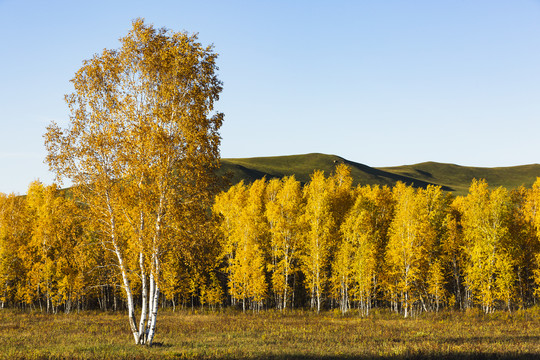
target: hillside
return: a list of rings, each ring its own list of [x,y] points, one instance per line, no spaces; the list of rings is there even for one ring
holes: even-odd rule
[[[496,167],[492,168],[480,167],[469,167],[450,164],[431,162],[426,162],[413,165],[381,168],[382,170],[435,183],[452,188],[454,193],[459,195],[466,194],[471,183],[472,179],[485,179],[492,188],[502,186],[508,189],[514,189],[520,186],[530,187],[540,175],[540,165],[536,164],[508,167]]]
[[[269,178],[295,175],[296,179],[304,183],[308,182],[312,173],[316,170],[323,170],[326,175],[330,174],[338,163],[346,163],[350,168],[355,184],[367,184],[392,185],[399,181],[425,188],[428,184],[440,185],[445,190],[460,195],[466,194],[473,178],[485,179],[491,187],[503,186],[509,189],[513,189],[522,185],[529,187],[540,175],[540,165],[536,164],[511,167],[485,168],[479,167],[468,167],[450,164],[431,162],[393,167],[376,168],[344,159],[338,156],[315,153],[311,154],[269,157],[222,159],[222,166],[221,173],[229,173],[233,184],[242,180],[250,182],[263,177]]]
[[[308,182],[312,173],[316,170],[323,170],[327,176],[333,172],[336,165],[340,163],[344,163],[350,166],[353,179],[355,184],[369,184],[390,185],[394,184],[397,180],[417,186],[427,186],[428,182],[397,173],[390,172],[370,167],[366,165],[350,161],[337,156],[314,153],[312,154],[287,156],[229,159],[222,159],[222,172],[232,172],[232,184],[236,183],[243,179],[245,182],[250,182],[265,176],[269,178],[295,175],[296,179],[303,183]]]

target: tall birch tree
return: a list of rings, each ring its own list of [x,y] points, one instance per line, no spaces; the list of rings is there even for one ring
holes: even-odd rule
[[[393,208],[391,188],[367,185],[363,187],[358,186],[355,192],[356,196],[354,204],[348,213],[341,227],[341,231],[343,235],[343,242],[338,252],[334,276],[340,275],[340,285],[342,301],[342,311],[346,311],[346,295],[351,291],[354,300],[358,301],[360,313],[367,316],[371,307],[371,300],[374,293],[382,276],[382,258],[387,236],[387,230],[392,220]]]
[[[328,181],[325,177],[323,171],[316,171],[311,175],[311,180],[304,188],[304,195],[306,203],[304,217],[305,225],[307,228],[304,238],[303,246],[302,267],[305,278],[306,289],[311,293],[311,308],[320,311],[322,298],[325,292],[325,288],[328,280],[328,273],[330,249],[334,222],[331,205],[331,194],[328,188]]]
[[[444,220],[444,227],[445,231],[442,237],[440,246],[441,250],[441,264],[451,275],[452,280],[451,283],[456,304],[459,309],[463,309],[466,304],[464,302],[463,279],[463,270],[465,262],[465,257],[463,250],[465,243],[461,221],[461,212],[463,197],[456,197],[448,206],[447,213]]]
[[[268,201],[266,205],[266,217],[269,225],[271,254],[271,263],[269,267],[271,271],[272,276],[271,280],[273,289],[276,294],[276,304],[278,309],[286,309],[291,294],[294,290],[290,284],[293,274],[297,271],[301,232],[300,214],[303,209],[301,185],[293,176],[282,179],[278,192],[273,196],[273,191],[268,192]],[[270,182],[274,187],[276,182],[271,180]]]
[[[183,221],[194,221],[187,212],[178,217],[177,211],[190,208],[193,204],[204,203],[213,193],[214,176],[212,171],[219,166],[219,130],[224,115],[212,111],[223,86],[216,76],[216,56],[211,47],[203,47],[197,40],[197,36],[157,29],[137,18],[128,35],[120,39],[121,47],[116,50],[106,50],[85,62],[72,80],[75,91],[66,97],[70,112],[70,122],[65,130],[52,122],[45,135],[45,144],[48,152],[47,162],[59,179],[68,178],[87,205],[99,231],[104,249],[114,254],[128,308],[128,319],[135,343],[151,345],[154,338],[162,277],[162,261],[175,238],[170,225],[179,218]],[[141,309],[139,321],[135,314],[135,289],[140,289]]]
[[[268,237],[267,223],[264,214],[264,199],[266,184],[265,179],[261,179],[246,187],[242,182],[234,186],[228,191],[217,196],[213,211],[222,216],[221,228],[223,236],[222,249],[222,257],[226,259],[226,267],[228,275],[228,285],[232,304],[236,305],[238,301],[242,301],[242,307],[244,312],[249,305],[254,309],[261,309],[266,295],[267,286],[265,272],[266,265],[264,257],[263,247]]]
[[[538,248],[540,244],[538,241],[540,238],[540,178],[539,176],[527,193],[523,211],[525,219],[534,230],[536,237],[536,243],[534,248]],[[534,273],[533,278],[536,285],[540,286],[540,252],[534,252],[534,266],[531,266]],[[540,292],[540,287],[536,288],[536,296]]]
[[[473,297],[479,301],[484,311],[488,313],[494,310],[495,302],[502,299],[509,307],[515,280],[514,266],[515,262],[509,247],[511,242],[509,230],[509,221],[511,217],[511,209],[510,196],[505,188],[500,187],[492,191],[488,189],[488,184],[483,180],[473,180],[467,196],[463,199],[462,222],[465,241],[464,251],[467,261],[464,271],[465,275],[465,281]]]
[[[231,259],[229,269],[229,287],[231,294],[237,299],[242,301],[242,307],[245,312],[248,304],[255,308],[260,309],[266,294],[265,261],[262,246],[267,236],[267,226],[264,216],[264,197],[266,182],[263,178],[256,181],[244,190],[240,197],[240,201],[236,205],[240,207],[239,216],[235,220],[235,226],[232,233],[234,247],[231,251],[234,255]]]
[[[401,298],[402,310],[405,317],[409,315],[415,302],[419,300],[423,307],[427,309],[424,297],[429,279],[430,265],[436,262],[435,254],[437,243],[438,227],[442,224],[444,204],[441,188],[429,185],[426,189],[417,189],[398,182],[393,190],[396,203],[395,215],[390,228],[390,237],[387,247],[386,260],[389,266],[390,283]]]
[[[27,278],[29,270],[28,262],[25,258],[28,252],[27,247],[28,240],[31,236],[31,226],[27,212],[26,202],[25,198],[13,194],[5,195],[0,193],[0,306],[3,307],[11,301],[25,301],[27,304],[31,297],[27,296],[26,291]]]

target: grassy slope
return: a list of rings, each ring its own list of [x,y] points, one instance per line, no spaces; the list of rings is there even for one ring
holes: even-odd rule
[[[396,181],[400,181],[417,186],[425,186],[429,184],[441,185],[445,190],[453,192],[458,195],[466,194],[468,188],[473,178],[484,179],[493,187],[502,186],[512,189],[521,185],[530,186],[540,174],[540,164],[511,167],[491,168],[469,167],[431,162],[394,167],[376,168],[344,159],[338,156],[314,153],[313,154],[271,157],[228,159],[222,159],[222,172],[231,172],[233,185],[243,179],[247,182],[262,178],[264,175],[268,178],[295,175],[296,179],[304,183],[308,181],[314,170],[323,170],[326,175],[330,174],[338,163],[345,163],[351,167],[351,172],[356,184],[366,184],[393,185]]]
[[[222,159],[222,172],[230,171],[233,175],[232,180],[233,185],[243,179],[246,183],[265,176],[268,178],[295,175],[296,179],[304,183],[308,182],[312,173],[316,170],[322,170],[327,176],[331,174],[335,168],[340,163],[344,163],[350,166],[352,175],[355,183],[368,184],[391,185],[399,180],[410,184],[414,184],[418,186],[425,186],[428,182],[421,179],[416,179],[396,173],[389,172],[371,167],[344,159],[338,156],[315,153],[314,154],[269,157],[227,159]]]
[[[471,167],[432,162],[426,162],[419,164],[384,168],[385,171],[412,177],[446,186],[453,188],[454,192],[461,195],[466,194],[471,183],[472,179],[485,179],[491,187],[497,187],[502,186],[508,189],[513,189],[522,185],[529,188],[540,175],[540,165],[536,164],[510,167],[497,167],[493,168]]]

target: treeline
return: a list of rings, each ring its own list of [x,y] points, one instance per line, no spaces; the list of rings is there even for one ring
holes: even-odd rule
[[[422,311],[437,311],[443,307],[463,309],[478,306],[488,313],[495,310],[529,306],[535,303],[540,283],[538,231],[540,227],[540,178],[530,190],[522,188],[509,192],[503,187],[491,191],[485,181],[473,181],[467,196],[454,197],[435,186],[416,188],[398,182],[393,188],[368,185],[353,187],[349,169],[340,164],[329,178],[317,170],[308,183],[303,186],[292,177],[255,181],[252,185],[238,184],[216,197],[214,209],[220,216],[228,291],[232,304],[239,304],[244,308],[259,308],[273,306],[279,309],[306,305],[319,312],[322,308],[340,308],[343,313],[355,309],[366,316],[373,307],[387,307],[406,316]]]
[[[38,181],[31,183],[25,196],[0,194],[0,308],[13,307],[51,312],[93,309],[112,310],[127,309],[126,295],[122,288],[124,284],[117,257],[114,252],[114,246],[126,246],[128,250],[124,265],[131,265],[134,269],[139,261],[137,244],[130,243],[131,223],[117,219],[118,244],[111,243],[109,234],[102,232],[101,218],[95,219],[85,203],[74,197],[73,189],[61,190],[56,185],[46,186]],[[165,249],[166,257],[161,265],[159,277],[164,279],[160,284],[162,306],[175,306],[180,301],[185,307],[190,299],[193,304],[203,302],[217,304],[222,302],[224,297],[216,276],[220,249],[216,223],[207,211],[199,211],[196,206],[178,207],[191,222],[181,223],[180,216],[175,216],[176,222],[161,230],[166,238],[174,238],[175,250]],[[142,283],[140,272],[131,270],[127,275],[129,282],[135,290],[140,290]],[[136,300],[141,303],[141,296]]]
[[[172,223],[170,233],[182,237],[177,248],[169,252],[161,267],[161,306],[231,306],[256,310],[268,308],[284,309],[301,307],[316,310],[339,308],[344,313],[354,310],[367,316],[372,308],[388,308],[407,316],[423,311],[437,311],[443,308],[465,309],[478,306],[488,313],[498,309],[512,309],[530,306],[536,302],[540,284],[540,178],[530,189],[522,188],[511,191],[501,188],[490,190],[486,182],[473,180],[467,196],[454,197],[435,186],[416,188],[400,183],[393,187],[361,185],[353,187],[349,169],[339,164],[328,178],[320,171],[314,172],[309,183],[302,185],[293,177],[256,181],[248,185],[240,183],[219,194],[204,227]],[[103,250],[106,237],[101,235],[83,203],[78,201],[67,191],[35,182],[30,185],[27,196],[0,195],[0,306],[31,308],[51,312],[79,309],[124,309],[125,301],[113,254]],[[135,287],[141,282],[133,272],[130,278]]]

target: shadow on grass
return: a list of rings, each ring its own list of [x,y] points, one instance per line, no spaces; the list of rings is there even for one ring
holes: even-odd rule
[[[153,342],[151,346],[151,347],[162,348],[171,348],[173,345],[161,342]]]
[[[485,360],[492,359],[507,360],[524,359],[540,360],[540,354],[527,353],[513,354],[489,353],[458,353],[438,354],[421,353],[415,354],[380,356],[373,356],[369,355],[363,356],[349,356],[345,355],[329,356],[290,355],[271,356],[245,357],[226,356],[224,357],[212,357],[212,359],[221,360],[225,360],[236,359],[240,360],[244,359],[248,360],[314,360],[318,359],[327,360],[351,360],[355,359],[362,360],[381,360],[385,359],[392,360],[422,360],[435,359],[452,360],[456,359],[473,360]],[[185,357],[180,355],[175,359],[210,359],[207,357],[189,356]]]
[[[391,180],[393,182],[401,181],[407,185],[410,185],[416,188],[425,188],[429,185],[434,185],[438,186],[439,184],[428,182],[418,179],[382,170],[348,160],[344,160],[344,163],[349,166],[357,169],[365,173],[369,174],[378,178],[387,179]],[[445,185],[441,185],[441,189],[445,191],[454,191],[454,189],[450,187]],[[423,172],[424,176],[432,178],[432,174],[427,172]],[[416,170],[420,172],[422,171]]]
[[[458,344],[464,344],[469,343],[473,344],[478,343],[486,343],[490,344],[495,343],[538,343],[540,340],[540,336],[532,336],[524,335],[522,336],[506,336],[508,337],[501,336],[497,336],[493,337],[489,336],[475,336],[463,338],[458,337],[454,337],[444,338],[444,343]]]

